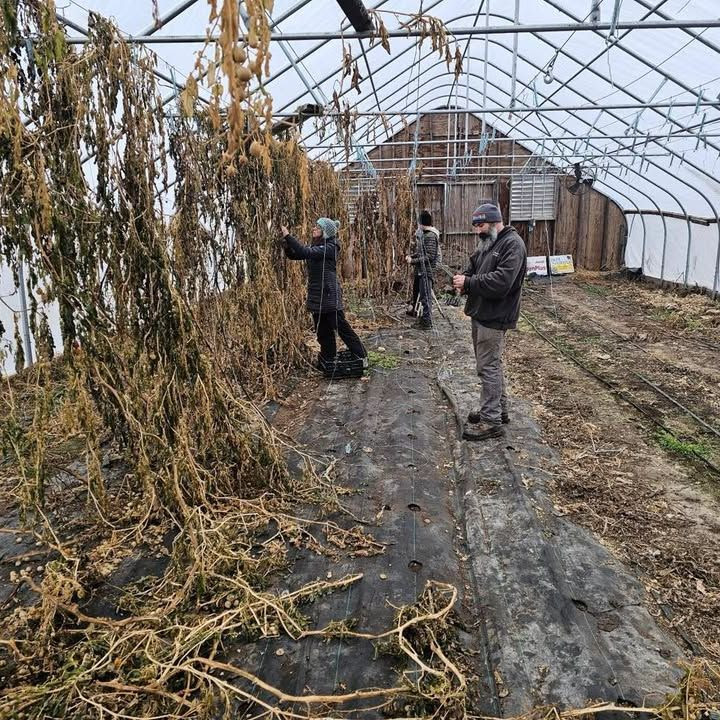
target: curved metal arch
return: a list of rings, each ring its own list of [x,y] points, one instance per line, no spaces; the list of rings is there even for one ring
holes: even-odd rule
[[[539,32],[528,33],[547,45],[554,51],[566,57],[579,65],[582,71],[586,70],[598,77],[608,84],[612,85],[612,80],[603,73],[588,65],[581,60],[551,42]],[[376,69],[377,70],[382,70],[401,56],[411,50],[415,49],[416,45],[412,45],[404,50]],[[620,88],[621,92],[627,95],[637,102],[644,103],[645,99],[625,89]],[[515,20],[509,16],[492,12],[487,15],[512,23]],[[451,18],[446,22],[451,23],[470,17],[473,17],[473,13],[465,13]],[[674,118],[670,118],[670,122],[674,125],[684,130],[689,130],[688,126],[681,123]],[[632,126],[626,119],[607,111],[616,120],[627,126]],[[573,79],[563,82],[562,86],[577,95],[583,96],[573,87],[566,84]],[[280,110],[284,109],[304,96],[304,92],[284,106]],[[327,76],[319,82],[324,82],[331,78],[343,68],[338,68],[335,72]],[[526,59],[519,53],[519,57],[540,70],[542,72],[543,68],[532,63]],[[493,39],[491,42],[502,47],[510,52],[510,48],[508,48],[498,41]],[[433,54],[432,51],[419,60],[421,61]],[[711,143],[707,143],[720,152],[720,146],[717,147]],[[348,93],[349,89],[342,92],[340,97]],[[656,112],[660,113],[664,119],[665,115],[658,110]],[[702,168],[696,167],[698,171],[702,172]],[[471,56],[476,61],[481,59]],[[714,177],[708,175],[709,179],[714,179]],[[575,115],[571,110],[568,114]],[[594,102],[586,97],[589,102]],[[433,7],[439,3],[436,2]],[[690,165],[690,161],[686,161]]]
[[[684,283],[687,284],[689,268],[690,253],[692,245],[692,226],[688,214],[683,205],[676,196],[665,188],[656,184],[655,185],[668,194],[676,203],[685,217],[688,234],[688,251],[686,255],[686,259],[684,279]],[[718,214],[713,204],[706,195],[681,177],[670,173],[668,169],[653,161],[646,159],[646,161],[677,180],[691,190],[695,192],[704,199],[717,219],[718,218]],[[518,56],[519,57],[530,66],[540,71],[543,69],[520,53]],[[568,88],[574,93],[588,102],[592,102],[592,99],[582,93],[574,88]],[[439,60],[432,65],[420,72],[420,76],[435,68],[445,61]],[[661,265],[661,278],[663,280],[666,249],[664,243],[663,252],[663,257]],[[488,41],[492,42],[508,52],[511,52],[510,48],[497,41],[491,39]],[[507,76],[508,72],[494,63],[488,61],[491,66]],[[592,125],[588,122],[575,113],[570,113],[583,123],[587,125]],[[663,148],[677,157],[679,157],[678,153],[670,148]],[[503,93],[508,92],[491,82],[491,84]],[[720,257],[720,225],[719,227],[718,254]],[[395,94],[399,90],[395,90],[384,98],[385,100]],[[393,77],[387,82],[391,82],[402,74],[402,72]],[[469,59],[480,61],[480,58],[471,55]],[[613,117],[617,117],[615,113],[608,111],[608,114]],[[468,74],[474,77],[479,77],[476,73],[470,73]],[[425,82],[428,82],[438,76],[434,76]],[[663,224],[666,225],[665,218],[661,215],[659,216],[663,217]],[[698,168],[702,173],[708,175],[704,171]],[[433,53],[428,53],[425,57],[426,58]],[[625,121],[621,118],[616,118],[623,122]],[[512,128],[517,130],[517,124]],[[529,89],[525,83],[522,83],[525,87]],[[407,98],[409,94],[408,92],[405,97]],[[544,98],[547,100],[553,98]],[[542,92],[538,94],[542,96]],[[556,126],[558,124],[553,121]],[[592,147],[596,147],[594,143]],[[622,181],[620,177],[617,178]],[[544,127],[543,130],[547,131]],[[695,164],[689,163],[691,165]]]
[[[683,281],[686,286],[688,282],[690,257],[692,246],[693,231],[689,215],[683,204],[676,195],[661,185],[645,177],[631,166],[626,163],[621,163],[626,169],[630,170],[640,178],[656,187],[667,194],[677,205],[685,219],[687,231],[687,249]],[[656,162],[646,158],[645,162],[652,165],[664,173],[669,175],[693,192],[703,198],[717,218],[717,212],[713,204],[705,194],[682,177],[672,174],[668,169]],[[663,222],[664,236],[660,275],[660,279],[664,281],[664,274],[666,254],[667,225],[666,220],[659,207],[650,196],[647,196],[655,206]],[[491,81],[485,81],[503,93],[509,95],[508,91]],[[489,63],[498,70],[507,75],[506,71],[493,63]],[[563,128],[557,121],[550,119],[551,123],[557,127]],[[576,117],[584,124],[591,125],[589,121]],[[624,182],[621,176],[612,173],[620,182]],[[555,142],[569,148],[563,141],[554,140]],[[422,72],[433,69],[438,66],[436,64]],[[599,149],[594,143],[587,143],[594,148]],[[515,132],[519,132],[517,125],[513,126]],[[538,129],[547,132],[547,128],[543,127]],[[538,126],[527,121],[533,127],[538,128]],[[720,255],[720,239],[719,241],[718,257]],[[475,77],[480,77],[473,73],[469,73]]]
[[[718,242],[718,253],[716,263],[716,268],[713,291],[717,291],[718,277],[720,270],[720,218],[712,202],[708,199],[706,195],[696,188],[692,188],[703,198],[710,208],[718,224],[718,231],[719,235]],[[532,34],[557,52],[566,56],[574,62],[584,67],[584,64],[573,56],[556,46],[541,35],[537,33]],[[404,50],[393,58],[376,69],[376,71],[382,69],[405,53],[415,49],[415,44]],[[702,174],[707,176],[714,181],[713,177],[708,175],[704,170],[690,161],[684,160],[688,165]],[[610,79],[598,71],[594,68],[585,66],[589,71],[602,79],[606,82],[610,82]],[[630,125],[624,118],[619,117],[612,113],[608,113],[614,118],[625,125]],[[672,118],[671,122],[678,127],[687,130],[687,126],[682,124]],[[648,162],[670,175],[669,171],[656,163],[649,161]],[[676,157],[681,157],[675,150],[662,146],[666,150]],[[472,15],[465,14],[456,17],[448,22],[452,22],[460,18],[467,17]],[[565,85],[571,92],[583,96],[573,87],[569,87]],[[543,69],[524,58],[522,59],[541,71]],[[320,82],[324,82],[334,76],[338,71],[335,71]],[[510,21],[510,18],[493,13],[493,16]],[[631,97],[636,98],[634,94],[630,93],[626,90],[622,91]],[[496,43],[505,49],[509,52],[511,50],[500,43]],[[304,96],[300,95],[295,100],[291,101],[288,105]],[[575,113],[570,113],[574,116],[584,122]],[[689,187],[691,187],[685,180],[680,180]],[[689,260],[690,242],[689,240],[688,255],[688,262]],[[590,102],[593,102],[589,98],[585,98]],[[652,142],[659,144],[655,139]],[[679,180],[678,176],[671,175]],[[680,83],[676,83],[680,86],[684,86]],[[690,227],[690,235],[693,233]],[[686,273],[686,282],[687,280],[687,271]],[[687,261],[686,263],[686,271],[687,269]],[[672,77],[670,79],[674,81]],[[437,4],[436,2],[433,6]]]
[[[663,256],[666,248],[668,238],[666,217],[661,213],[663,212],[653,197],[646,192],[635,187],[636,192],[646,198],[656,209],[663,225]],[[646,231],[646,226],[643,218],[643,241],[642,260],[644,263]],[[607,187],[612,191],[622,195],[628,197],[625,193],[618,191],[607,183],[601,180],[601,183]],[[622,180],[620,175],[608,170],[606,173],[616,178],[623,184],[627,184],[627,182]],[[625,165],[626,168],[631,171],[639,177],[643,177],[638,171],[631,167]],[[646,180],[663,191],[662,187],[653,181]],[[539,127],[531,121],[527,123],[536,130]],[[445,83],[442,88],[448,87],[449,83]],[[637,210],[639,210],[637,203],[633,202]],[[432,101],[439,99],[443,96],[439,96]]]
[[[584,66],[582,62],[573,56],[567,53],[560,48],[556,46],[541,35],[537,33],[530,33],[548,45],[553,50],[559,51],[578,65]],[[696,165],[690,161],[684,160],[688,165],[707,177],[711,181],[716,182],[716,178],[712,175],[708,173],[702,168]],[[590,103],[594,102],[591,98],[572,87],[567,87],[568,90]],[[612,117],[630,128],[631,124],[622,117],[611,111],[605,111]],[[518,56],[527,64],[542,72],[543,68],[519,53]],[[662,145],[656,140],[652,140],[653,143],[658,145],[678,158],[683,158],[679,153],[671,148]],[[606,82],[610,83],[610,79],[593,68],[588,67],[587,70],[601,78]],[[488,41],[497,45],[508,52],[512,52],[509,48],[497,40],[491,39]],[[512,18],[498,13],[490,13],[491,16],[512,22]],[[464,14],[452,18],[447,22],[454,22],[461,19],[472,16],[472,14]],[[626,91],[623,91],[635,100],[642,102],[644,100],[640,97]],[[716,219],[720,219],[711,202],[705,198],[711,208]],[[382,70],[397,58],[393,58],[375,70]],[[686,130],[687,128],[671,118],[671,122],[681,128]],[[418,63],[432,55],[434,51],[430,51],[424,57],[420,58]],[[397,57],[415,48],[415,44],[400,53]],[[569,111],[569,114],[584,122],[574,111]],[[470,58],[477,61],[484,62],[484,60],[471,55]],[[396,75],[387,82],[397,79],[405,70]],[[349,88],[340,94],[340,98],[351,91]],[[314,130],[311,134],[303,138],[303,140],[312,137],[315,132]],[[435,66],[445,61],[439,59],[435,64]],[[521,83],[528,89],[531,89],[525,83]],[[294,100],[302,98],[303,94]],[[505,71],[501,71],[507,75],[509,74]],[[422,74],[428,70],[427,69],[420,74]],[[497,68],[494,64],[492,65]]]
[[[697,91],[672,75],[651,63],[631,49],[621,44],[618,40],[612,44],[634,59],[680,87],[695,97],[700,97]],[[713,283],[713,297],[717,294],[720,281],[720,218],[714,207],[704,195],[698,191],[711,206],[714,213],[718,231],[718,242]],[[543,0],[549,5],[570,18],[578,21],[578,18],[566,9],[558,5],[552,0]],[[690,240],[686,259],[685,284],[686,286],[689,268],[690,250]],[[607,43],[608,37],[598,30],[593,31]],[[720,147],[714,143],[708,141],[707,145],[720,152]],[[636,97],[625,89],[622,91],[632,97]],[[689,165],[698,169],[693,162]],[[654,8],[650,14],[655,13]],[[588,66],[588,70],[593,70]],[[627,31],[623,36],[627,35]]]
[[[692,233],[691,225],[689,220],[689,216],[683,205],[677,197],[673,193],[652,181],[645,179],[652,184],[653,184],[668,195],[677,205],[685,217],[688,225],[689,240]],[[493,82],[475,73],[470,72],[469,75],[474,78],[486,80],[490,85],[498,90],[502,93],[507,94],[507,91]],[[438,60],[435,64],[431,65],[420,72],[421,76],[437,68],[441,63],[444,64],[444,60]],[[390,98],[398,92],[403,90],[403,88],[397,88],[397,89],[384,96],[383,100],[386,100]],[[501,67],[493,63],[488,63],[502,73],[508,75],[507,71]],[[620,163],[629,169],[632,169],[639,177],[643,177],[636,170],[626,163]],[[412,94],[413,90],[411,88],[400,101],[401,102],[406,99]],[[432,77],[427,80],[426,84],[439,77],[447,73],[442,73]],[[692,186],[682,179],[678,178],[680,182],[684,184],[693,191]],[[586,124],[589,125],[591,123],[579,117],[577,119]],[[552,123],[559,127],[560,127],[556,121],[551,120]],[[501,44],[501,46],[509,52],[510,49]],[[471,59],[478,60],[474,56],[470,56]],[[533,66],[533,63],[526,61],[532,66]],[[525,61],[525,58],[520,56],[519,57]],[[394,80],[396,78],[392,78],[390,81]],[[447,87],[446,83],[443,87]],[[593,147],[596,147],[593,142]],[[503,103],[498,102],[499,105]],[[658,165],[661,169],[663,167]]]
[[[690,94],[695,98],[699,97],[698,91],[688,85],[683,81],[659,67],[654,65],[633,50],[619,43],[621,38],[612,43],[612,46],[617,47],[637,61],[667,79],[674,83]],[[581,20],[571,12],[552,0],[542,0],[548,5],[577,22],[581,22]],[[593,29],[594,33],[607,42],[610,37],[605,35],[599,30]],[[720,147],[713,145],[713,148],[720,151]],[[632,31],[628,30],[623,35],[623,37]],[[632,95],[623,89],[624,92],[632,97]],[[648,14],[654,14],[653,10]]]
[[[550,43],[542,36],[538,34],[533,34],[539,39],[554,48],[557,54],[567,57],[577,63],[581,68],[565,80],[561,81],[560,86],[552,91],[549,97],[554,97],[560,90],[564,88],[572,90],[570,85],[580,74],[586,70],[593,71],[590,66],[601,58],[608,52],[610,46],[606,44],[606,47],[592,58],[583,62],[578,60],[565,51],[563,46],[559,48]],[[645,19],[668,0],[661,0],[652,10],[639,19],[640,21]],[[618,90],[631,97],[637,97],[623,88],[616,88]],[[597,74],[606,82],[612,85],[609,78],[602,73]],[[633,30],[627,30],[619,38],[623,38]],[[522,124],[522,118],[518,123]]]
[[[609,78],[590,65],[605,53],[602,53],[588,63],[584,63],[561,47],[556,46],[540,33],[530,33],[552,49],[579,65],[582,69],[560,85],[579,96],[592,101],[574,88],[569,85],[583,70],[587,70],[612,86]],[[715,206],[704,193],[683,180],[685,186],[690,187],[702,197],[708,205],[715,218],[718,231],[718,243],[713,284],[713,294],[716,294],[720,280],[720,217]],[[619,48],[649,68],[657,72],[696,97],[698,93],[666,72],[654,66],[645,59],[616,42]],[[692,228],[686,213],[689,234],[684,277],[684,284],[687,285],[692,241]],[[683,159],[688,165],[715,183],[716,178],[694,163]],[[578,22],[582,21],[550,0],[544,1]],[[621,92],[637,101],[643,101],[641,97],[625,88],[621,88]],[[605,112],[628,127],[630,125],[625,119],[610,111]],[[670,122],[677,127],[687,130],[689,126],[669,117]],[[653,139],[652,142],[670,151],[674,157],[681,157],[677,152]],[[521,123],[527,120],[527,115],[509,129],[508,133],[513,132]],[[708,141],[707,145],[720,152],[720,146]],[[513,17],[496,15],[509,22],[513,22]],[[664,271],[665,252],[663,252],[661,279]],[[645,17],[654,13],[659,9],[656,5]],[[600,32],[595,31],[603,40],[608,38]],[[650,109],[667,119],[665,115],[658,110]],[[621,37],[625,37],[632,30],[627,30]],[[653,162],[652,165],[664,170],[661,166]],[[552,98],[559,88],[547,98]],[[576,117],[576,113],[569,113]]]
[[[633,198],[606,182],[598,178],[598,182],[608,188],[610,192],[609,198],[614,199],[611,195],[619,195],[627,199],[636,211],[640,219],[643,230],[642,242],[641,261],[644,266],[645,251],[647,232],[646,222],[638,204]],[[640,189],[636,189],[636,192],[647,199],[649,203],[655,206],[663,225],[663,246],[665,246],[667,241],[667,224],[660,208],[651,195]],[[607,172],[617,178],[623,185],[628,184],[623,181],[619,175],[609,171]],[[443,95],[439,95],[432,98],[433,101],[442,99]],[[528,122],[531,127],[538,128],[534,123]],[[635,170],[631,168],[635,174],[639,174]],[[443,88],[449,86],[446,83]],[[623,206],[620,206],[621,211]]]

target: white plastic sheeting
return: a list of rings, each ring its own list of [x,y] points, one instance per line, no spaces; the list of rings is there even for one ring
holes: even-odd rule
[[[363,77],[360,95],[345,82],[341,97],[360,111],[403,111],[406,117],[388,115],[389,131],[377,117],[359,117],[353,143],[380,143],[424,110],[451,105],[472,111],[485,107],[574,107],[576,111],[487,113],[486,122],[568,172],[576,161],[596,176],[595,186],[627,210],[651,211],[655,215],[628,215],[627,265],[654,277],[719,291],[720,231],[720,186],[716,179],[720,147],[720,28],[642,29],[643,21],[717,19],[718,0],[600,0],[600,23],[610,23],[617,5],[620,23],[636,23],[632,29],[620,29],[613,38],[608,30],[594,30],[464,36],[457,39],[465,55],[464,72],[457,82],[426,41],[420,46],[415,38],[392,38],[392,56],[368,40],[346,40]],[[291,111],[304,102],[327,102],[339,88],[343,40],[272,43],[270,90],[276,111]],[[390,30],[418,10],[441,18],[450,27],[493,26],[513,24],[515,4],[504,0],[371,0],[365,5],[378,8]],[[287,33],[352,31],[335,0],[275,0],[272,18],[281,18],[274,31]],[[89,10],[114,18],[123,32],[138,33],[152,24],[153,3],[122,0],[68,0],[57,5],[59,13],[86,28]],[[527,25],[587,23],[592,0],[523,0],[519,4],[519,22]],[[158,68],[181,84],[193,67],[199,43],[149,44],[159,57]],[[206,30],[209,4],[199,0],[157,32],[158,36],[199,35]],[[321,138],[310,120],[302,131],[311,155],[341,162],[347,159],[339,149],[322,149],[339,141],[332,131]],[[156,0],[161,18],[178,5],[180,0]],[[470,137],[469,150],[480,148],[492,138]],[[7,336],[13,333],[6,306],[0,308]],[[606,105],[644,105],[649,108],[601,109]],[[685,215],[710,221],[710,225],[685,221]],[[0,268],[0,279],[7,288],[8,268]],[[172,84],[161,82],[166,94],[175,94]],[[670,213],[683,217],[664,217],[656,213]],[[165,207],[171,212],[171,195]]]
[[[18,328],[22,337],[23,323],[24,318],[21,312],[21,303],[19,290],[15,283],[12,271],[6,266],[0,264],[0,322],[5,330],[0,339],[0,373],[11,374],[16,370],[15,361],[15,352],[16,346],[14,337],[15,329],[15,318],[18,322]],[[59,314],[57,303],[50,303],[42,306],[46,313],[55,344],[59,351],[62,347]],[[36,358],[36,351],[34,339],[31,332],[28,332],[30,347],[28,352],[23,341],[23,350],[25,354],[25,364],[29,366],[31,360]],[[38,303],[42,304],[38,296]]]

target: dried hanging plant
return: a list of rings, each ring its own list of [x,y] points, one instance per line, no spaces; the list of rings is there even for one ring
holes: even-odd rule
[[[404,258],[416,227],[411,178],[406,175],[384,175],[376,181],[374,188],[359,195],[356,204],[352,238],[352,256],[360,260],[355,262],[353,281],[359,293],[372,298],[393,298],[407,290],[408,273]]]
[[[212,717],[258,695],[225,682],[220,673],[230,673],[271,694],[275,700],[255,710],[278,718],[292,716],[277,705],[286,697],[237,665],[219,663],[216,651],[227,634],[350,637],[344,624],[310,631],[299,606],[322,593],[342,589],[359,578],[309,584],[280,599],[263,589],[268,577],[287,565],[290,549],[305,546],[315,552],[371,555],[383,549],[361,530],[296,516],[297,503],[314,503],[322,511],[337,509],[337,489],[306,455],[304,475],[293,477],[286,468],[287,445],[269,427],[254,401],[274,393],[288,370],[307,356],[302,270],[285,262],[275,238],[281,221],[305,235],[318,215],[339,217],[342,241],[349,245],[342,188],[332,166],[310,162],[294,140],[274,141],[262,129],[269,116],[269,95],[249,101],[247,68],[255,78],[267,70],[269,36],[263,2],[248,2],[248,43],[238,43],[237,4],[210,2],[222,39],[211,62],[199,66],[169,123],[153,74],[154,56],[123,41],[113,24],[92,15],[89,42],[79,53],[67,46],[51,1],[26,0],[3,6],[0,23],[0,215],[0,246],[5,263],[27,265],[29,291],[59,305],[64,353],[56,362],[42,361],[0,392],[0,443],[11,463],[2,466],[3,479],[14,484],[28,526],[50,543],[56,554],[40,583],[23,571],[13,580],[31,589],[38,602],[2,618],[2,649],[16,670],[1,699],[4,711],[29,717]],[[400,610],[397,627],[374,639],[393,642],[411,662],[423,661],[426,675],[386,689],[361,691],[361,697],[381,708],[399,697],[431,708],[437,718],[452,717],[463,709],[467,690],[462,673],[440,646],[456,596],[451,587],[431,585],[416,606]],[[165,571],[153,586],[124,599],[125,620],[89,617],[82,606],[91,588],[131,552],[134,542],[171,555]],[[382,191],[382,227],[364,255],[366,292],[387,293],[397,268],[397,242],[405,242],[406,228],[389,223],[393,210],[410,221],[408,185]],[[46,488],[58,474],[74,478],[87,501],[85,525],[72,537],[47,512]],[[41,306],[32,301],[33,329],[41,353],[49,358],[53,347]],[[353,698],[293,697],[312,715],[326,704],[342,705]],[[166,219],[161,198],[173,176],[175,213]],[[208,83],[213,100],[205,111],[197,101],[201,76]],[[121,483],[107,473],[106,457],[116,455],[123,469]],[[354,130],[352,113],[344,108],[346,138]],[[223,93],[231,99],[227,112],[220,106]],[[174,537],[170,551],[157,538]],[[31,56],[23,38],[33,35]]]
[[[420,35],[419,43],[421,47],[426,38],[430,39],[433,51],[437,52],[439,56],[445,59],[448,70],[453,63],[453,71],[456,78],[462,73],[462,54],[450,31],[442,20],[434,16],[423,14],[401,13],[393,11],[369,10],[375,26],[375,36],[373,41],[377,40],[390,55],[391,51],[388,31],[382,19],[383,14],[392,14],[398,22],[400,28]]]
[[[270,138],[267,130],[272,120],[272,98],[261,83],[262,77],[269,74],[270,50],[270,28],[267,13],[272,10],[272,0],[244,0],[242,4],[234,0],[208,0],[210,7],[210,25],[207,36],[218,34],[219,39],[213,46],[213,58],[207,59],[209,40],[198,54],[195,65],[195,73],[189,78],[184,91],[182,105],[186,118],[194,114],[199,91],[199,83],[203,81],[211,93],[210,117],[215,130],[225,129],[226,149],[222,157],[223,166],[231,173],[235,171],[235,156],[245,157],[248,153],[263,162],[266,171],[270,171],[271,161],[268,149]],[[244,8],[244,18],[248,29],[241,39],[240,24],[240,6]],[[259,81],[258,90],[252,94],[250,87],[253,78]]]

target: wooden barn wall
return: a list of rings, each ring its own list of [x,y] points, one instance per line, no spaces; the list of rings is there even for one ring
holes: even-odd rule
[[[622,266],[627,228],[624,214],[614,202],[593,188],[581,195],[572,195],[564,187],[563,177],[558,179],[555,221],[537,221],[531,233],[528,222],[516,221],[512,223],[526,243],[529,255],[556,254],[570,254],[574,256],[576,266],[592,270],[614,270]],[[475,155],[454,182],[480,183],[477,178],[463,178],[462,173],[482,173],[493,185],[482,184],[477,187],[477,204],[484,200],[494,200],[499,203],[504,218],[508,217],[510,202],[509,179],[513,168],[522,168],[531,153],[512,140],[498,134],[482,156]],[[461,161],[465,145],[447,145],[448,137],[464,138],[466,117],[462,115],[437,115],[422,116],[420,123],[419,139],[433,144],[417,146],[418,183],[443,184],[453,161],[437,160],[437,156],[456,155]],[[369,157],[379,167],[407,168],[413,153],[413,147],[380,145],[369,153]],[[431,199],[436,212],[444,204],[442,188],[435,190],[425,185],[419,197]],[[470,115],[468,136],[471,148],[475,148],[481,132],[481,119]],[[393,141],[414,141],[416,124],[412,123],[394,135]],[[458,227],[466,221],[469,232],[469,218],[447,218],[452,227],[448,231],[458,233]],[[470,244],[457,234],[457,242],[450,237],[446,238],[459,252],[462,244]],[[445,212],[452,213],[451,207],[466,206],[466,201],[449,203]],[[440,219],[436,217],[436,224],[444,232]]]

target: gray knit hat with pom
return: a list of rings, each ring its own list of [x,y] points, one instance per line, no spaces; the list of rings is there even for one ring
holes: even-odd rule
[[[324,239],[328,239],[337,236],[338,231],[340,224],[338,220],[322,217],[317,220],[316,224],[322,231]]]

